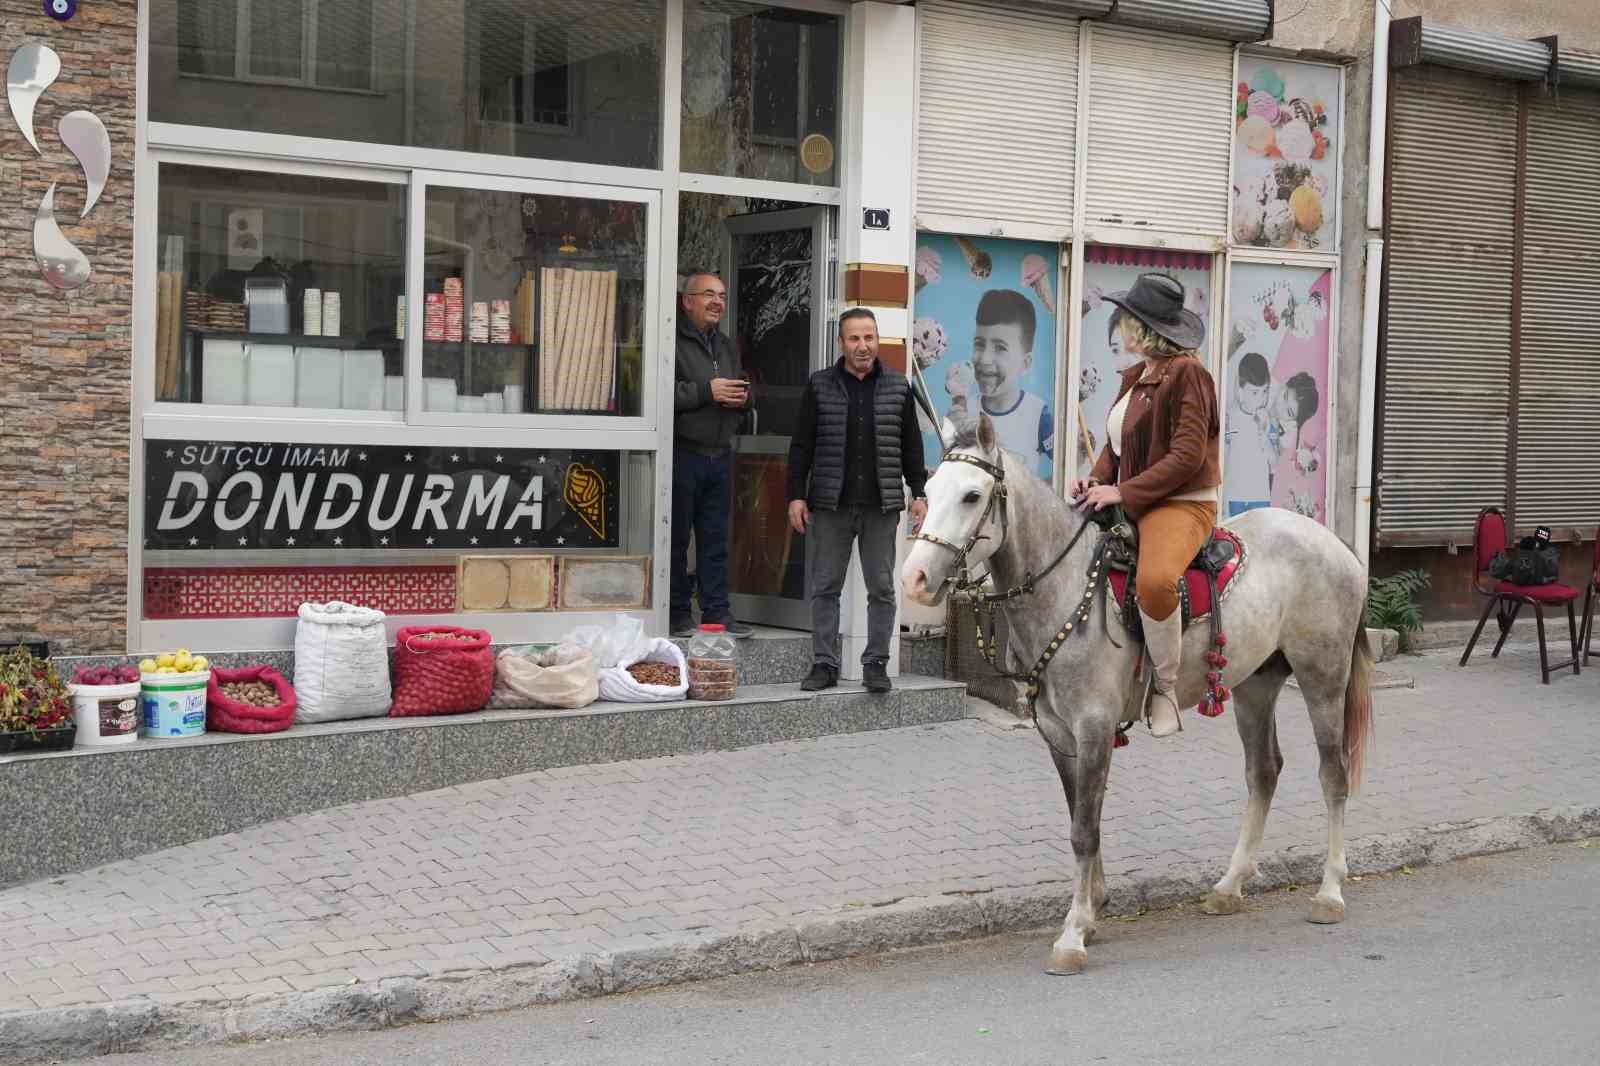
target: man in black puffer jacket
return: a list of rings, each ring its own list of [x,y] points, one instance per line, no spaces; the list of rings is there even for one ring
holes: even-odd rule
[[[807,589],[812,609],[814,666],[800,687],[811,692],[837,684],[840,596],[854,544],[858,544],[868,596],[868,644],[862,656],[864,687],[874,692],[890,690],[887,662],[896,619],[895,538],[901,511],[907,508],[906,485],[910,488],[912,528],[917,529],[927,514],[922,441],[907,377],[880,365],[875,315],[861,307],[844,313],[840,321],[841,358],[834,366],[813,375],[804,391],[789,455],[790,526],[806,535]]]

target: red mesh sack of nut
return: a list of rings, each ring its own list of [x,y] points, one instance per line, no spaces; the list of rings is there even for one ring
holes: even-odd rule
[[[394,699],[389,716],[396,717],[465,713],[481,710],[487,705],[493,689],[494,663],[490,634],[486,631],[446,626],[401,627],[396,636]]]
[[[252,665],[233,669],[211,668],[207,696],[207,730],[236,733],[268,733],[286,730],[292,725],[297,703],[294,689],[281,673],[267,665]]]

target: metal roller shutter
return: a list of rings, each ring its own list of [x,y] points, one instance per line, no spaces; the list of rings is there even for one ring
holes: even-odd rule
[[[924,2],[917,7],[920,48],[916,206],[919,227],[984,234],[1011,223],[1045,228],[1063,239],[1070,236],[1073,218],[1079,39],[1078,22],[1064,17],[970,3]]]
[[[1386,315],[1384,342],[1378,535],[1381,543],[1442,543],[1467,540],[1480,507],[1506,504],[1506,459],[1509,411],[1511,310],[1518,108],[1512,84],[1428,68],[1398,72],[1393,87]]]
[[[1516,459],[1516,522],[1520,529],[1539,524],[1580,527],[1587,538],[1600,520],[1600,386],[1595,385],[1600,356],[1593,311],[1600,306],[1600,104],[1600,93],[1569,89],[1533,100],[1529,112],[1525,239],[1523,263],[1522,330]]]
[[[1164,230],[1222,237],[1226,233],[1234,98],[1232,48],[1225,43],[1095,25],[1090,31],[1090,91],[1087,105],[1089,126],[1085,224],[1092,234],[1096,225]]]

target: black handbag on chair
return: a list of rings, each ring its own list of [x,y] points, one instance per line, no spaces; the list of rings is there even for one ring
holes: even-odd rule
[[[1551,529],[1540,525],[1533,536],[1522,537],[1513,547],[1499,553],[1491,560],[1489,570],[1490,576],[1523,587],[1540,586],[1555,583],[1559,577],[1559,552],[1551,542]]]

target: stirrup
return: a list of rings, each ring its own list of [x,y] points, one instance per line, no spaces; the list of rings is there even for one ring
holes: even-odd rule
[[[1180,709],[1173,694],[1162,694],[1172,702],[1179,727],[1173,733],[1157,736],[1154,732],[1151,706],[1156,695],[1154,667],[1151,666],[1146,682],[1141,711],[1141,717],[1150,735],[1157,739],[1167,739],[1184,731]]]

